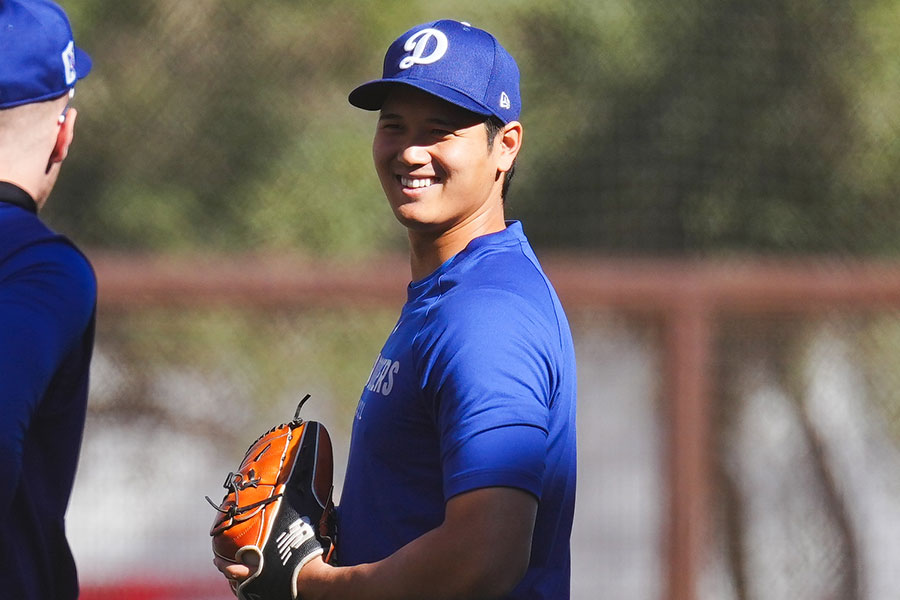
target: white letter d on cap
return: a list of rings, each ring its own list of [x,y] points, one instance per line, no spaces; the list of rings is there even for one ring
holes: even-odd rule
[[[414,34],[405,43],[403,48],[407,51],[411,51],[411,55],[402,59],[399,64],[399,69],[407,69],[416,64],[422,64],[422,65],[434,63],[444,56],[448,47],[448,39],[444,33],[436,29],[430,28],[426,28]],[[431,54],[424,56],[428,42],[433,38],[437,44]]]

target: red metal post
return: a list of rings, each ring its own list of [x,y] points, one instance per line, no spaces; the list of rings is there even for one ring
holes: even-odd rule
[[[710,472],[710,394],[709,367],[713,326],[710,306],[702,294],[688,293],[673,299],[674,303],[664,319],[665,368],[663,384],[668,418],[668,504],[666,548],[666,600],[695,600],[697,596],[697,582],[704,554],[704,542],[708,528],[706,521],[709,506]]]

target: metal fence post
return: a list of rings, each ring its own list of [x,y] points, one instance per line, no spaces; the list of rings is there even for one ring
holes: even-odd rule
[[[668,423],[667,457],[669,478],[668,521],[666,544],[667,587],[665,595],[666,600],[695,600],[697,596],[697,581],[701,566],[707,529],[708,498],[710,486],[710,401],[709,362],[713,323],[710,307],[698,289],[685,288],[664,316],[664,392],[666,396]]]

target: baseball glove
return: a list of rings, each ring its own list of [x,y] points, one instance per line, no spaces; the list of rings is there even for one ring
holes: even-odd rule
[[[232,589],[240,600],[293,600],[297,597],[296,578],[303,565],[321,555],[329,563],[334,555],[335,520],[332,496],[333,458],[330,437],[324,426],[317,422],[301,420],[299,413],[309,394],[299,402],[293,421],[275,427],[260,437],[250,446],[237,471],[229,473],[224,484],[227,493],[219,505],[207,500],[218,511],[210,532],[214,555],[228,561],[241,564],[245,555],[255,555],[258,567],[245,581],[231,583]]]

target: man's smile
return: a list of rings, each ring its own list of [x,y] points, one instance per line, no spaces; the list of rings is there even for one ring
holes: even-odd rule
[[[401,176],[403,175],[397,177],[404,187],[413,188],[423,188],[428,187],[440,181],[435,177],[421,177]]]

